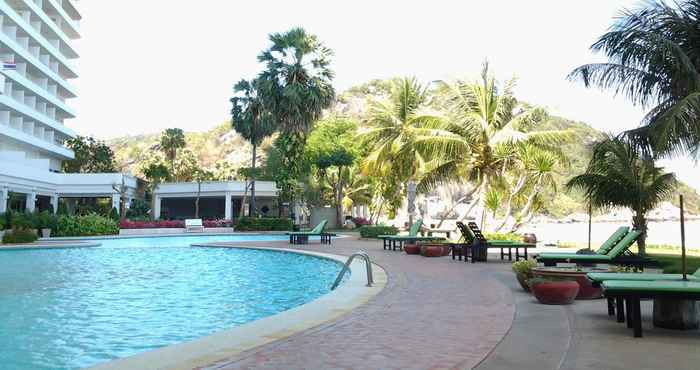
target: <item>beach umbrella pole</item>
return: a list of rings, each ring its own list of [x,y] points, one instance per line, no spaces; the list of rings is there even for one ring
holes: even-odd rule
[[[589,206],[588,210],[589,216],[588,235],[588,250],[591,250],[591,245],[592,225],[592,202],[589,201]]]
[[[685,237],[684,214],[684,208],[683,195],[681,194],[679,198],[680,202],[680,213],[681,235],[682,261],[682,268],[683,280],[687,282],[687,271],[686,254]]]

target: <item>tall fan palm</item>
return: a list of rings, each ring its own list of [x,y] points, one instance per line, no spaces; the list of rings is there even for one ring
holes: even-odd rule
[[[473,190],[465,195],[465,199],[477,194],[473,205],[480,204],[482,209],[492,182],[496,181],[510,164],[511,157],[515,154],[514,146],[524,142],[552,152],[559,152],[558,145],[573,138],[569,130],[542,130],[537,128],[545,121],[547,114],[542,108],[533,107],[518,101],[513,94],[515,81],[511,80],[500,86],[489,71],[488,63],[484,63],[480,79],[474,82],[458,80],[451,83],[439,81],[437,93],[443,98],[444,109],[448,112],[449,118],[442,127],[433,129],[431,134],[418,139],[418,147],[440,155],[442,162],[423,178],[420,187],[425,188],[466,178],[475,184]],[[482,213],[482,228],[485,219]]]
[[[331,82],[334,75],[329,67],[332,51],[321,43],[316,36],[308,33],[303,28],[295,28],[283,33],[275,33],[270,35],[271,46],[257,57],[259,61],[266,64],[266,68],[257,78],[256,87],[265,107],[281,130],[283,135],[288,137],[282,165],[291,170],[296,169],[301,161],[306,136],[314,121],[320,118],[323,110],[331,106],[334,100],[335,92]]]
[[[394,79],[391,84],[391,92],[387,101],[376,100],[371,102],[368,121],[369,129],[360,135],[363,141],[373,148],[366,158],[362,165],[363,171],[377,174],[381,173],[396,177],[403,183],[405,192],[411,192],[415,187],[415,182],[420,169],[431,159],[426,157],[425,152],[418,152],[415,141],[420,137],[429,135],[431,131],[430,127],[434,126],[439,122],[440,118],[425,111],[426,105],[428,101],[427,88],[423,86],[414,78]],[[408,206],[409,224],[413,223],[415,207],[413,194],[408,194]]]
[[[175,160],[177,156],[177,151],[182,148],[184,148],[186,144],[184,134],[182,129],[176,128],[170,128],[163,131],[160,140],[160,147],[170,162],[171,168],[171,174],[175,174]]]
[[[587,199],[596,207],[622,207],[629,208],[634,212],[632,221],[634,228],[643,232],[637,243],[641,256],[645,253],[647,225],[646,214],[661,202],[667,199],[673,192],[676,182],[674,174],[664,172],[662,168],[656,167],[653,158],[642,153],[627,139],[619,137],[609,137],[595,145],[590,163],[585,173],[574,177],[567,184],[567,188],[578,188],[584,191]]]
[[[232,125],[235,131],[252,144],[252,150],[251,173],[252,177],[250,186],[251,190],[250,215],[255,216],[257,212],[256,205],[255,187],[256,165],[256,152],[257,148],[266,137],[270,136],[275,132],[277,128],[270,113],[265,108],[262,99],[259,95],[257,89],[257,80],[250,82],[246,80],[241,80],[234,87],[235,96],[230,100],[233,106],[231,111],[232,119]]]
[[[656,0],[645,2],[643,7],[635,10],[623,10],[607,33],[600,37],[591,47],[592,51],[605,53],[609,62],[583,65],[572,72],[569,78],[582,80],[586,86],[595,86],[623,94],[635,104],[651,108],[643,120],[641,127],[628,133],[635,143],[662,155],[675,154],[687,151],[697,155],[700,147],[700,2],[696,0],[680,0],[669,3]]]

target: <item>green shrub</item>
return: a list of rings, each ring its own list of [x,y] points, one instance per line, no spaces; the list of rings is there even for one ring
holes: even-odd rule
[[[110,218],[94,214],[86,214],[88,215],[64,216],[59,216],[56,229],[56,236],[63,237],[109,235],[114,235],[119,233],[118,223]]]
[[[129,207],[126,212],[126,218],[133,220],[146,220],[150,218],[148,213],[150,209],[150,204],[144,200],[134,199],[131,203]]]
[[[363,226],[359,228],[360,234],[362,238],[376,238],[380,235],[394,235],[398,234],[398,229],[393,226]]]
[[[42,211],[38,216],[38,222],[37,229],[48,229],[55,230],[57,225],[57,216],[53,215],[50,211]]]
[[[12,219],[11,224],[13,229],[18,229],[22,230],[29,229],[36,229],[38,226],[38,214],[34,213],[22,212],[12,213]]]
[[[12,228],[12,219],[13,217],[12,213],[9,209],[2,215],[2,220],[3,226],[5,230],[8,230]]]
[[[293,226],[292,220],[288,218],[262,218],[244,217],[237,220],[234,225],[236,231],[287,231],[292,230]]]
[[[33,231],[20,229],[14,229],[16,230],[7,231],[2,238],[2,242],[8,244],[26,243],[30,243],[35,241],[39,238]]]
[[[58,216],[67,215],[69,214],[67,206],[65,202],[59,202],[56,213]]]
[[[521,274],[528,275],[530,274],[532,269],[538,266],[535,260],[523,260],[521,261],[517,261],[512,264],[512,270],[517,274]]]
[[[487,240],[500,240],[518,242],[522,242],[524,238],[520,235],[513,233],[485,233],[484,236],[485,236]]]

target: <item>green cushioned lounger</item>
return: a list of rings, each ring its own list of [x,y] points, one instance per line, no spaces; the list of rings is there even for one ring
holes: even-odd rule
[[[622,280],[631,281],[661,281],[665,280],[667,281],[682,280],[682,274],[645,273],[624,273],[603,272],[599,273],[588,273],[587,276],[590,281],[594,283],[602,283],[606,281]],[[687,277],[689,281],[700,281],[700,268],[692,274],[688,274]]]
[[[700,294],[700,281],[643,281],[621,280],[612,280],[610,281],[604,281],[602,285],[606,294],[638,294],[645,297],[656,295],[670,294],[675,295],[682,295],[686,293],[696,295]]]
[[[623,256],[623,255],[636,241],[642,233],[636,230],[633,230],[628,233],[606,254],[594,254],[590,255],[569,253],[543,253],[537,256],[537,260],[546,264],[549,263],[562,262],[575,263],[579,262],[590,263],[614,263]]]
[[[328,222],[327,220],[323,220],[315,227],[312,230],[308,231],[289,232],[287,235],[300,235],[317,236],[322,234],[323,233]]]
[[[422,225],[422,219],[417,219],[419,220],[415,221],[409,230],[409,234],[401,236],[402,235],[379,235],[378,238],[383,239],[389,238],[416,237]]]
[[[597,255],[607,255],[614,246],[624,237],[629,233],[629,227],[623,227],[618,228],[598,249],[596,252]],[[555,253],[557,252],[549,253],[546,252],[539,255],[539,256],[548,257],[565,258],[564,255],[569,255],[567,256],[575,255],[577,258],[583,255],[576,255],[573,253]]]

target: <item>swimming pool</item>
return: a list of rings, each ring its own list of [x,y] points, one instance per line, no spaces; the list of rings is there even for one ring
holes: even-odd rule
[[[302,254],[265,250],[188,247],[193,243],[254,240],[285,240],[284,236],[258,235],[220,236],[187,236],[101,240],[103,247],[74,249],[0,251],[0,363],[3,369],[76,369],[172,344],[190,340],[256,320],[306,303],[328,292],[330,285],[342,266],[338,262]]]

